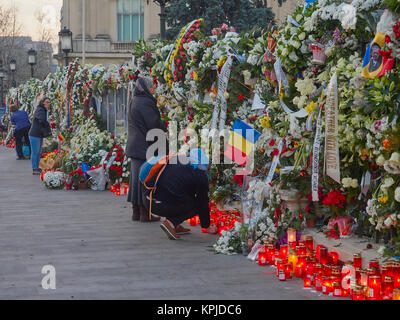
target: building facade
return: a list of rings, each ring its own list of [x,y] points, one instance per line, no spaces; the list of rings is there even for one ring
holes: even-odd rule
[[[288,15],[289,15],[294,12],[296,6],[300,4],[300,3],[304,3],[304,0],[266,0],[267,6],[271,8],[275,15],[275,18],[278,24],[279,25],[280,25],[284,22]]]
[[[147,40],[159,36],[160,30],[160,7],[155,4],[152,0],[63,0],[63,5],[61,11],[61,28],[66,27],[72,31],[73,39],[73,52],[68,55],[72,58],[79,58],[82,60],[83,55],[82,52],[85,51],[85,62],[92,64],[101,64],[105,65],[114,64],[121,64],[132,59],[132,47],[134,42],[139,39],[143,39]],[[63,54],[59,52],[57,56],[60,65],[64,64]],[[85,44],[85,50],[82,50],[83,46],[83,41]],[[85,33],[85,41],[83,39],[83,33]]]

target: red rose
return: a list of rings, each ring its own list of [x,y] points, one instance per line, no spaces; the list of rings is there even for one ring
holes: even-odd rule
[[[241,101],[245,99],[244,94],[243,96],[242,94],[238,96],[238,101]]]
[[[271,139],[270,143],[269,141],[269,146],[274,146],[275,144],[275,140],[273,139]]]
[[[279,155],[279,151],[278,148],[275,148],[273,151],[273,155],[275,156]]]

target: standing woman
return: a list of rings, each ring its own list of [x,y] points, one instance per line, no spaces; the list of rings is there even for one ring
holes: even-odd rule
[[[42,148],[43,138],[48,138],[51,134],[51,130],[50,125],[48,121],[48,112],[50,108],[50,99],[47,97],[43,97],[40,101],[34,113],[32,124],[31,128],[29,132],[29,136],[31,147],[31,160],[33,172],[34,175],[38,175],[41,173],[41,169],[39,167],[41,152]]]
[[[142,77],[137,80],[133,99],[130,104],[128,119],[129,124],[128,129],[128,137],[126,151],[126,155],[131,158],[130,188],[127,201],[132,203],[133,212],[132,219],[134,221],[148,222],[153,221],[159,221],[160,217],[153,217],[149,218],[149,215],[143,204],[141,189],[141,184],[139,180],[139,169],[146,160],[146,152],[148,148],[152,143],[146,141],[146,137],[148,132],[153,129],[160,129],[166,132],[167,128],[165,123],[161,119],[160,113],[157,107],[157,101],[154,96],[156,88],[152,78],[148,77]]]
[[[25,159],[22,148],[24,143],[25,144],[29,145],[29,140],[28,133],[30,129],[31,125],[27,112],[23,110],[19,110],[18,106],[15,104],[10,104],[10,110],[12,114],[11,117],[11,122],[15,127],[14,131],[14,135],[16,142],[16,151],[18,156],[17,160],[21,160]]]

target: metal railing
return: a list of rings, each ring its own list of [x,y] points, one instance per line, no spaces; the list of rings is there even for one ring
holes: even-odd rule
[[[111,51],[114,52],[132,52],[134,43],[130,42],[116,42],[111,44]]]

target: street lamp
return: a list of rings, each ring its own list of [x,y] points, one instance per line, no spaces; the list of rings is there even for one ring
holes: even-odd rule
[[[32,47],[28,52],[28,64],[30,64],[31,68],[31,76],[33,79],[34,73],[34,65],[36,65],[36,57],[37,53]]]
[[[59,33],[60,41],[61,45],[61,49],[65,54],[65,65],[68,66],[68,53],[73,51],[72,34],[72,32],[66,27],[64,27]]]
[[[16,60],[11,58],[9,67],[12,74],[12,87],[16,87],[15,75],[16,69]]]
[[[0,83],[1,87],[0,85],[1,90],[0,99],[1,99],[0,104],[0,108],[3,108],[3,81],[5,77],[5,71],[1,65],[0,67]]]

